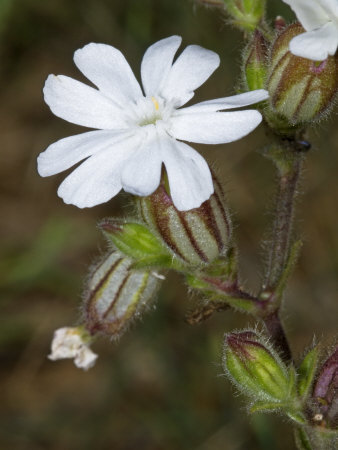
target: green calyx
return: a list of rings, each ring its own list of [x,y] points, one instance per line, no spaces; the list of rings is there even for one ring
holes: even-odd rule
[[[232,24],[244,31],[249,32],[253,32],[262,21],[263,21],[265,12],[265,0],[223,0],[227,11],[232,20]]]
[[[154,266],[154,267],[175,268],[179,265],[174,256],[145,225],[133,222],[125,222],[113,219],[106,219],[99,224],[100,228],[117,249],[127,256],[132,258],[135,262],[133,267],[138,268]]]
[[[266,63],[267,65],[267,43],[263,35],[259,30],[255,30],[253,37],[251,41],[246,48],[244,54],[243,68],[244,72],[244,80],[247,90],[264,89],[266,80],[267,70]]]

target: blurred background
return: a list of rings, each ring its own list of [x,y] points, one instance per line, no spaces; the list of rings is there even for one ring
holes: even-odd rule
[[[106,245],[95,225],[102,217],[128,214],[128,196],[123,194],[104,205],[84,210],[64,204],[55,193],[65,174],[41,179],[36,172],[36,158],[51,142],[85,130],[54,117],[43,102],[42,88],[48,73],[63,74],[85,81],[72,62],[73,52],[88,42],[102,42],[118,47],[124,53],[138,77],[141,58],[147,47],[156,40],[175,34],[182,35],[184,46],[193,43],[216,51],[221,57],[222,65],[207,83],[198,90],[193,102],[233,94],[238,77],[242,43],[240,34],[226,25],[219,12],[203,8],[190,0],[0,0],[0,241],[1,249],[0,272],[1,307],[0,346],[1,365],[0,448],[20,450],[63,449],[167,450],[186,449],[209,450],[280,450],[293,448],[291,427],[275,416],[246,416],[244,399],[237,395],[221,372],[222,333],[252,324],[249,318],[225,311],[194,327],[186,324],[183,317],[198,303],[188,295],[180,277],[170,274],[154,308],[117,343],[98,341],[93,348],[100,355],[96,367],[85,373],[75,368],[71,360],[51,363],[46,357],[54,329],[75,324],[78,320],[83,280],[89,266]],[[300,262],[290,284],[286,301],[284,318],[294,353],[300,356],[315,335],[326,344],[332,344],[338,317],[337,289],[338,253],[337,212],[338,185],[337,117],[335,113],[312,131],[313,149],[306,164],[300,191],[296,228],[305,243]],[[212,165],[217,166],[233,212],[241,256],[241,269],[245,284],[253,290],[258,287],[262,275],[263,245],[271,216],[275,187],[275,173],[270,163],[256,151],[266,143],[263,131],[259,129],[238,143],[211,147],[196,146]],[[289,20],[295,20],[286,6],[277,0],[269,2],[269,18],[282,14]]]

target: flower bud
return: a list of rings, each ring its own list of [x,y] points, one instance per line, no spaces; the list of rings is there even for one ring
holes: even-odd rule
[[[245,79],[248,90],[264,89],[265,85],[266,76],[267,54],[267,43],[264,37],[260,31],[256,30],[251,41],[247,47],[244,57],[244,63]]]
[[[158,288],[162,277],[151,271],[132,269],[133,260],[124,256],[117,251],[113,251],[106,256],[103,260],[93,271],[87,282],[87,291],[85,297],[85,326],[92,335],[101,332],[112,337],[119,337],[133,319],[139,316],[143,310],[147,307],[153,298]]]
[[[300,24],[293,24],[280,33],[272,47],[267,86],[270,96],[271,107],[274,112],[289,123],[293,125],[303,124],[317,120],[330,108],[337,90],[338,80],[338,73],[337,56],[330,56],[325,60],[321,62],[317,62],[307,59],[295,56],[289,50],[289,43],[292,38],[304,32],[304,30]]]
[[[91,338],[83,327],[64,327],[55,331],[51,347],[51,354],[47,357],[53,361],[61,359],[74,358],[74,364],[79,368],[87,370],[95,364],[97,356],[89,347]]]
[[[214,178],[214,194],[198,208],[187,211],[178,211],[175,207],[163,180],[157,190],[150,197],[142,197],[137,200],[140,214],[143,219],[152,230],[159,235],[162,240],[174,253],[180,260],[191,266],[197,266],[210,263],[225,252],[229,245],[231,237],[231,226],[230,217],[225,204],[224,195],[218,182]]]
[[[250,32],[255,30],[260,22],[263,20],[265,11],[265,0],[224,0],[225,7],[229,15],[232,19],[232,23],[239,28]]]
[[[312,415],[312,420],[316,423],[328,428],[334,429],[338,428],[338,346],[331,356],[326,361],[321,368],[315,383],[313,393],[314,407]]]
[[[285,366],[279,357],[269,345],[267,345],[262,336],[252,331],[243,331],[238,333],[230,333],[225,336],[224,361],[223,361],[225,369],[237,387],[248,395],[252,397],[256,400],[272,402],[277,402],[284,401],[289,397],[291,379]]]
[[[173,258],[171,253],[158,237],[151,233],[145,225],[133,222],[125,222],[118,219],[109,218],[102,220],[99,226],[103,232],[119,251],[135,260],[135,264],[138,268],[143,267],[155,266],[166,267],[173,267]]]

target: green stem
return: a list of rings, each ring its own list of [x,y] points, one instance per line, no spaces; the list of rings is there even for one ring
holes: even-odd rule
[[[294,151],[288,154],[284,154],[284,148],[281,152],[277,152],[281,159],[275,159],[278,170],[279,182],[279,186],[275,211],[275,217],[273,229],[272,240],[270,247],[268,268],[263,287],[263,291],[268,292],[273,292],[285,269],[290,252],[291,237],[293,226],[294,210],[294,206],[303,157],[300,153]]]
[[[286,284],[286,280],[298,254],[299,245],[293,245],[292,238],[295,199],[297,194],[297,189],[303,161],[303,151],[309,145],[293,139],[286,140],[280,139],[276,145],[271,147],[266,154],[276,165],[278,172],[279,184],[276,203],[272,237],[269,247],[269,254],[268,265],[260,297],[265,303],[262,311],[261,318],[276,347],[280,350],[286,361],[291,361],[292,357],[285,331],[279,315],[279,310]]]
[[[263,317],[262,320],[276,349],[280,353],[284,360],[288,362],[292,361],[292,355],[291,351],[286,335],[284,328],[279,316],[279,311],[275,311],[268,315]]]

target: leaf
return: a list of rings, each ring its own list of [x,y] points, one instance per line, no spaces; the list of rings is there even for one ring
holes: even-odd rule
[[[298,370],[298,391],[300,396],[304,399],[306,399],[312,386],[313,381],[316,371],[318,361],[319,351],[318,346],[316,346],[311,350],[310,350],[304,358]]]
[[[269,412],[278,410],[282,408],[283,404],[284,403],[278,402],[267,402],[261,401],[263,402],[258,401],[250,407],[250,413],[263,412]]]
[[[296,427],[294,431],[296,445],[297,445],[298,450],[314,450],[307,435],[303,427]]]

